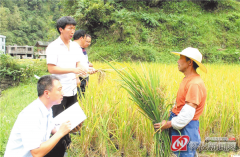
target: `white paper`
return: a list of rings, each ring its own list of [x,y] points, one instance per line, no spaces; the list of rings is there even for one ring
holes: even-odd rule
[[[71,106],[62,112],[54,118],[54,122],[57,127],[58,125],[57,130],[58,130],[61,124],[69,120],[71,123],[71,130],[73,129],[87,118],[83,111],[77,101],[76,103]]]

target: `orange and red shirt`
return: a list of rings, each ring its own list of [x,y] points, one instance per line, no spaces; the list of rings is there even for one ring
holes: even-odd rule
[[[203,81],[199,75],[197,74],[196,74],[183,79],[180,85],[180,87],[177,94],[176,103],[172,110],[177,116],[183,107],[187,102],[196,104],[197,106],[195,114],[193,118],[193,120],[199,120],[199,118],[203,111],[206,99],[207,94],[205,85]]]

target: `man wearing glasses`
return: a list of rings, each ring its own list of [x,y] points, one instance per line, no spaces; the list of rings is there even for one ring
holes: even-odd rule
[[[86,48],[91,44],[91,36],[88,34],[83,30],[78,30],[74,33],[73,40],[74,38],[74,42],[73,43],[76,50],[81,56],[80,57],[80,63],[83,67],[89,71],[89,74],[92,74],[96,72],[96,71],[93,67],[93,65],[89,62],[87,53],[85,49]],[[81,81],[80,88],[78,86],[78,91],[80,95],[80,99],[82,93],[84,96],[86,86],[87,86],[89,80],[89,76],[87,75],[83,75],[79,77],[80,81]]]

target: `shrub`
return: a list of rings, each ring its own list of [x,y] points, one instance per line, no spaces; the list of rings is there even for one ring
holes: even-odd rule
[[[19,61],[16,59],[7,54],[1,54],[0,57],[0,77],[4,78],[5,77],[9,77],[13,79],[16,83],[29,81],[29,77],[30,78],[35,74],[39,75],[40,74],[46,71],[46,65],[45,61],[44,61],[40,63],[39,62],[38,60],[27,60],[29,61],[23,60]]]

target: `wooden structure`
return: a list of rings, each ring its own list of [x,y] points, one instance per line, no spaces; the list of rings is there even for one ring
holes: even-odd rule
[[[35,54],[36,58],[46,58],[46,48],[49,44],[51,42],[36,41],[38,42],[34,45],[37,47],[37,52]]]

